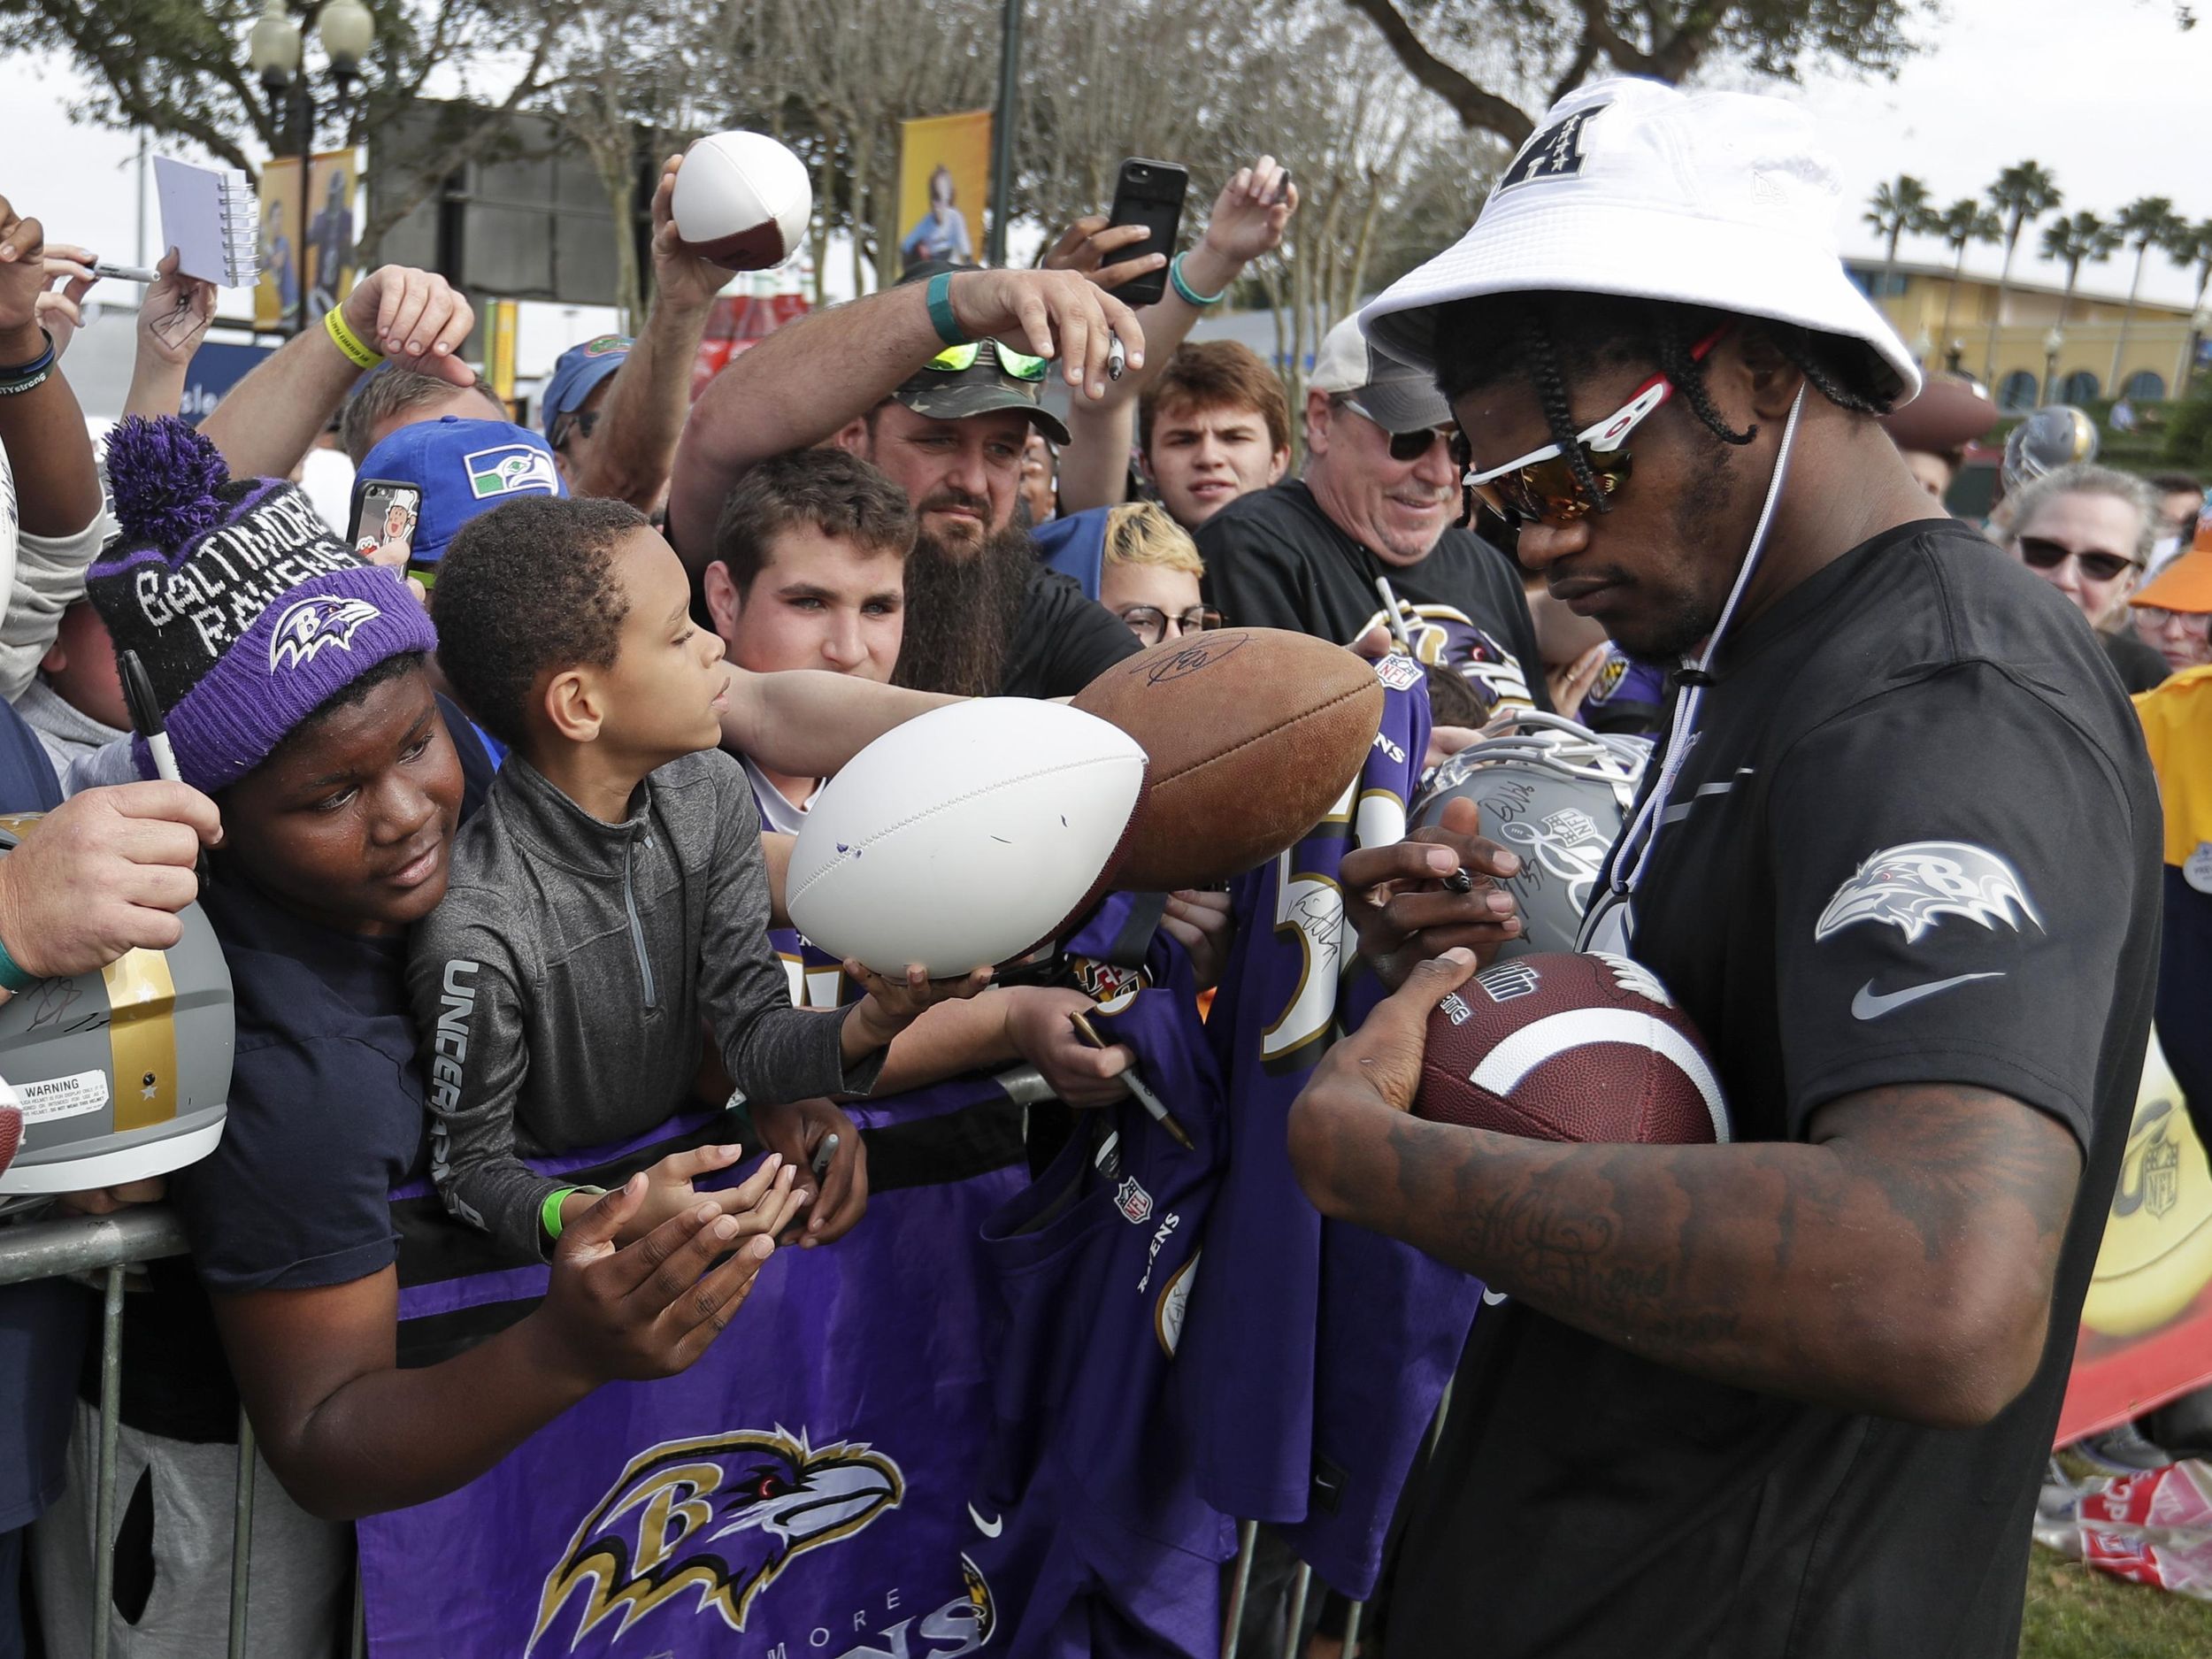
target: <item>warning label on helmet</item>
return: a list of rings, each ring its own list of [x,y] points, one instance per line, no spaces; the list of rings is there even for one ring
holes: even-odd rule
[[[109,1103],[111,1091],[105,1071],[95,1070],[12,1086],[27,1124],[98,1111]]]

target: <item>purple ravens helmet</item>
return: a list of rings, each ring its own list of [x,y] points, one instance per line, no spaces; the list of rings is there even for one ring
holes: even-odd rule
[[[224,1127],[234,1041],[232,985],[220,945],[197,904],[181,912],[182,938],[167,950],[134,949],[101,971],[36,983],[0,1007],[0,1100],[19,1104],[24,1120],[14,1162],[0,1171],[0,1196],[62,1193],[104,1187],[166,1172],[202,1158],[216,1146]],[[0,817],[0,855],[35,831],[37,815]]]
[[[1605,858],[1624,825],[1650,751],[1647,741],[1633,736],[1601,734],[1559,716],[1524,709],[1491,724],[1481,739],[1440,764],[1412,807],[1410,828],[1436,825],[1448,802],[1465,798],[1480,807],[1481,833],[1516,852],[1522,860],[1521,874],[1501,883],[1518,902],[1524,933],[1500,955],[1571,951]]]

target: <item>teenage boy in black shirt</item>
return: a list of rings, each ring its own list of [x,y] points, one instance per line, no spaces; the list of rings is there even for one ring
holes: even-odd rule
[[[1528,606],[1513,567],[1471,532],[1455,526],[1463,502],[1448,430],[1452,416],[1428,374],[1371,352],[1348,318],[1326,336],[1310,378],[1304,414],[1309,458],[1303,477],[1241,496],[1217,512],[1194,532],[1206,566],[1205,592],[1231,625],[1281,627],[1365,649],[1382,649],[1402,636],[1419,661],[1449,666],[1469,680],[1487,711],[1549,705]]]
[[[1911,357],[1842,274],[1832,238],[1837,186],[1801,114],[1781,101],[1608,81],[1555,108],[1462,243],[1376,301],[1363,320],[1390,350],[1432,365],[1478,453],[1470,482],[1526,518],[1520,556],[1632,653],[1690,662],[1640,813],[1616,849],[1583,941],[1647,964],[1709,1038],[1732,1105],[1735,1144],[1715,1148],[1547,1144],[1404,1118],[1427,1011],[1471,964],[1444,959],[1332,1053],[1292,1117],[1293,1156],[1323,1210],[1405,1238],[1481,1277],[1505,1302],[1478,1317],[1442,1439],[1409,1503],[1386,1652],[1574,1655],[2010,1657],[2017,1643],[2030,1521],[2140,1072],[2156,957],[2160,812],[2138,729],[2100,648],[2058,595],[1932,511],[1870,414],[1917,387]]]

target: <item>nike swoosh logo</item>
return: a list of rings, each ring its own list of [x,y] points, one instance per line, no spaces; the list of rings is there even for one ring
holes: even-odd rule
[[[972,1502],[968,1506],[971,1517],[979,1531],[987,1538],[997,1539],[1002,1531],[1003,1516],[987,1523]]]
[[[1850,1010],[1856,1020],[1868,1021],[1881,1018],[1897,1009],[1965,983],[2005,977],[2002,972],[1985,972],[1959,975],[1884,994],[1875,994],[1871,979],[1855,995]]]

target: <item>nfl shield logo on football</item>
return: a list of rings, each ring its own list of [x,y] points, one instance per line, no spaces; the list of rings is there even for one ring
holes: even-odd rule
[[[1117,1192],[1118,1207],[1125,1218],[1133,1224],[1141,1225],[1148,1219],[1153,1211],[1153,1202],[1149,1194],[1133,1177],[1128,1177],[1122,1181]]]
[[[559,481],[550,457],[531,445],[517,443],[470,453],[463,458],[472,496],[476,500],[523,493],[559,494]]]

